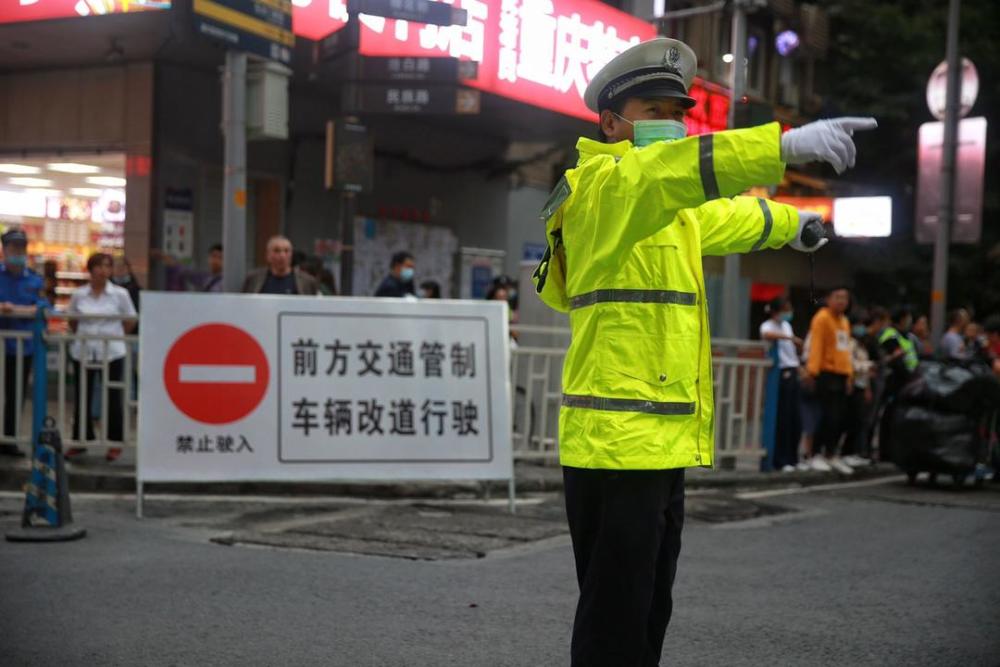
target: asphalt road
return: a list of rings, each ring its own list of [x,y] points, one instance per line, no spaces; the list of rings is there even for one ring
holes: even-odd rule
[[[208,541],[227,528],[238,527],[245,510],[264,508],[246,499],[219,503],[152,500],[154,518],[135,520],[128,500],[75,497],[77,520],[91,533],[83,541],[61,544],[0,544],[0,662],[4,665],[142,665],[527,666],[568,664],[568,641],[576,594],[569,540],[562,534],[479,558],[427,561],[251,546],[224,546]],[[927,665],[998,666],[1000,655],[1000,484],[981,491],[910,489],[897,482],[753,498],[794,511],[738,522],[688,521],[676,589],[675,615],[667,636],[663,665]],[[16,522],[21,500],[9,493],[0,497],[0,531]],[[535,507],[535,516],[558,520],[558,498]],[[302,509],[288,503],[267,506],[270,519]]]

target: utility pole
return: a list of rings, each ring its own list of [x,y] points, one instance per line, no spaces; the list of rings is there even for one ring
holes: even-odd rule
[[[728,118],[728,129],[736,128],[736,109],[744,94],[746,68],[745,64],[746,54],[746,11],[745,0],[735,0],[733,4],[732,35],[731,52],[733,57],[732,66],[731,97]],[[724,265],[721,334],[726,338],[738,338],[740,333],[740,257],[737,253],[725,256]]]
[[[247,56],[244,51],[227,50],[223,79],[223,111],[222,126],[224,141],[223,261],[223,292],[240,292],[246,271],[246,121],[245,117]]]
[[[947,80],[941,178],[941,206],[938,218],[937,238],[935,243],[931,301],[931,339],[936,343],[944,332],[945,326],[949,255],[950,231],[954,216],[957,138],[959,117],[961,65],[959,55],[960,0],[950,0],[948,19],[946,55],[947,65]]]

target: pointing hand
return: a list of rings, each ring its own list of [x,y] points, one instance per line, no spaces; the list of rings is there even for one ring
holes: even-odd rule
[[[877,128],[877,121],[870,117],[843,117],[834,119],[817,121],[788,131],[781,136],[781,159],[788,164],[800,164],[816,161],[822,161],[831,164],[838,174],[855,165],[856,149],[852,137],[855,131],[871,130]]]

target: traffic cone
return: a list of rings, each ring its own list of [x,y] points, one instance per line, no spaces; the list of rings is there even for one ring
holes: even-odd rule
[[[68,485],[63,459],[61,437],[53,419],[48,417],[33,450],[31,472],[27,488],[21,528],[7,533],[6,540],[14,542],[43,542],[76,540],[86,536],[86,530],[73,525]]]

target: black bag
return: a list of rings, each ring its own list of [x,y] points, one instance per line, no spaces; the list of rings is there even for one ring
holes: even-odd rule
[[[1000,408],[1000,382],[987,365],[979,363],[962,364],[927,361],[920,364],[918,375],[901,389],[898,399],[900,405],[925,407],[937,411],[962,414],[977,417]]]
[[[965,414],[941,412],[921,406],[901,406],[896,407],[892,436],[892,449],[897,464],[902,470],[954,474],[966,474],[972,471],[985,455],[984,441],[979,437],[979,420]]]

